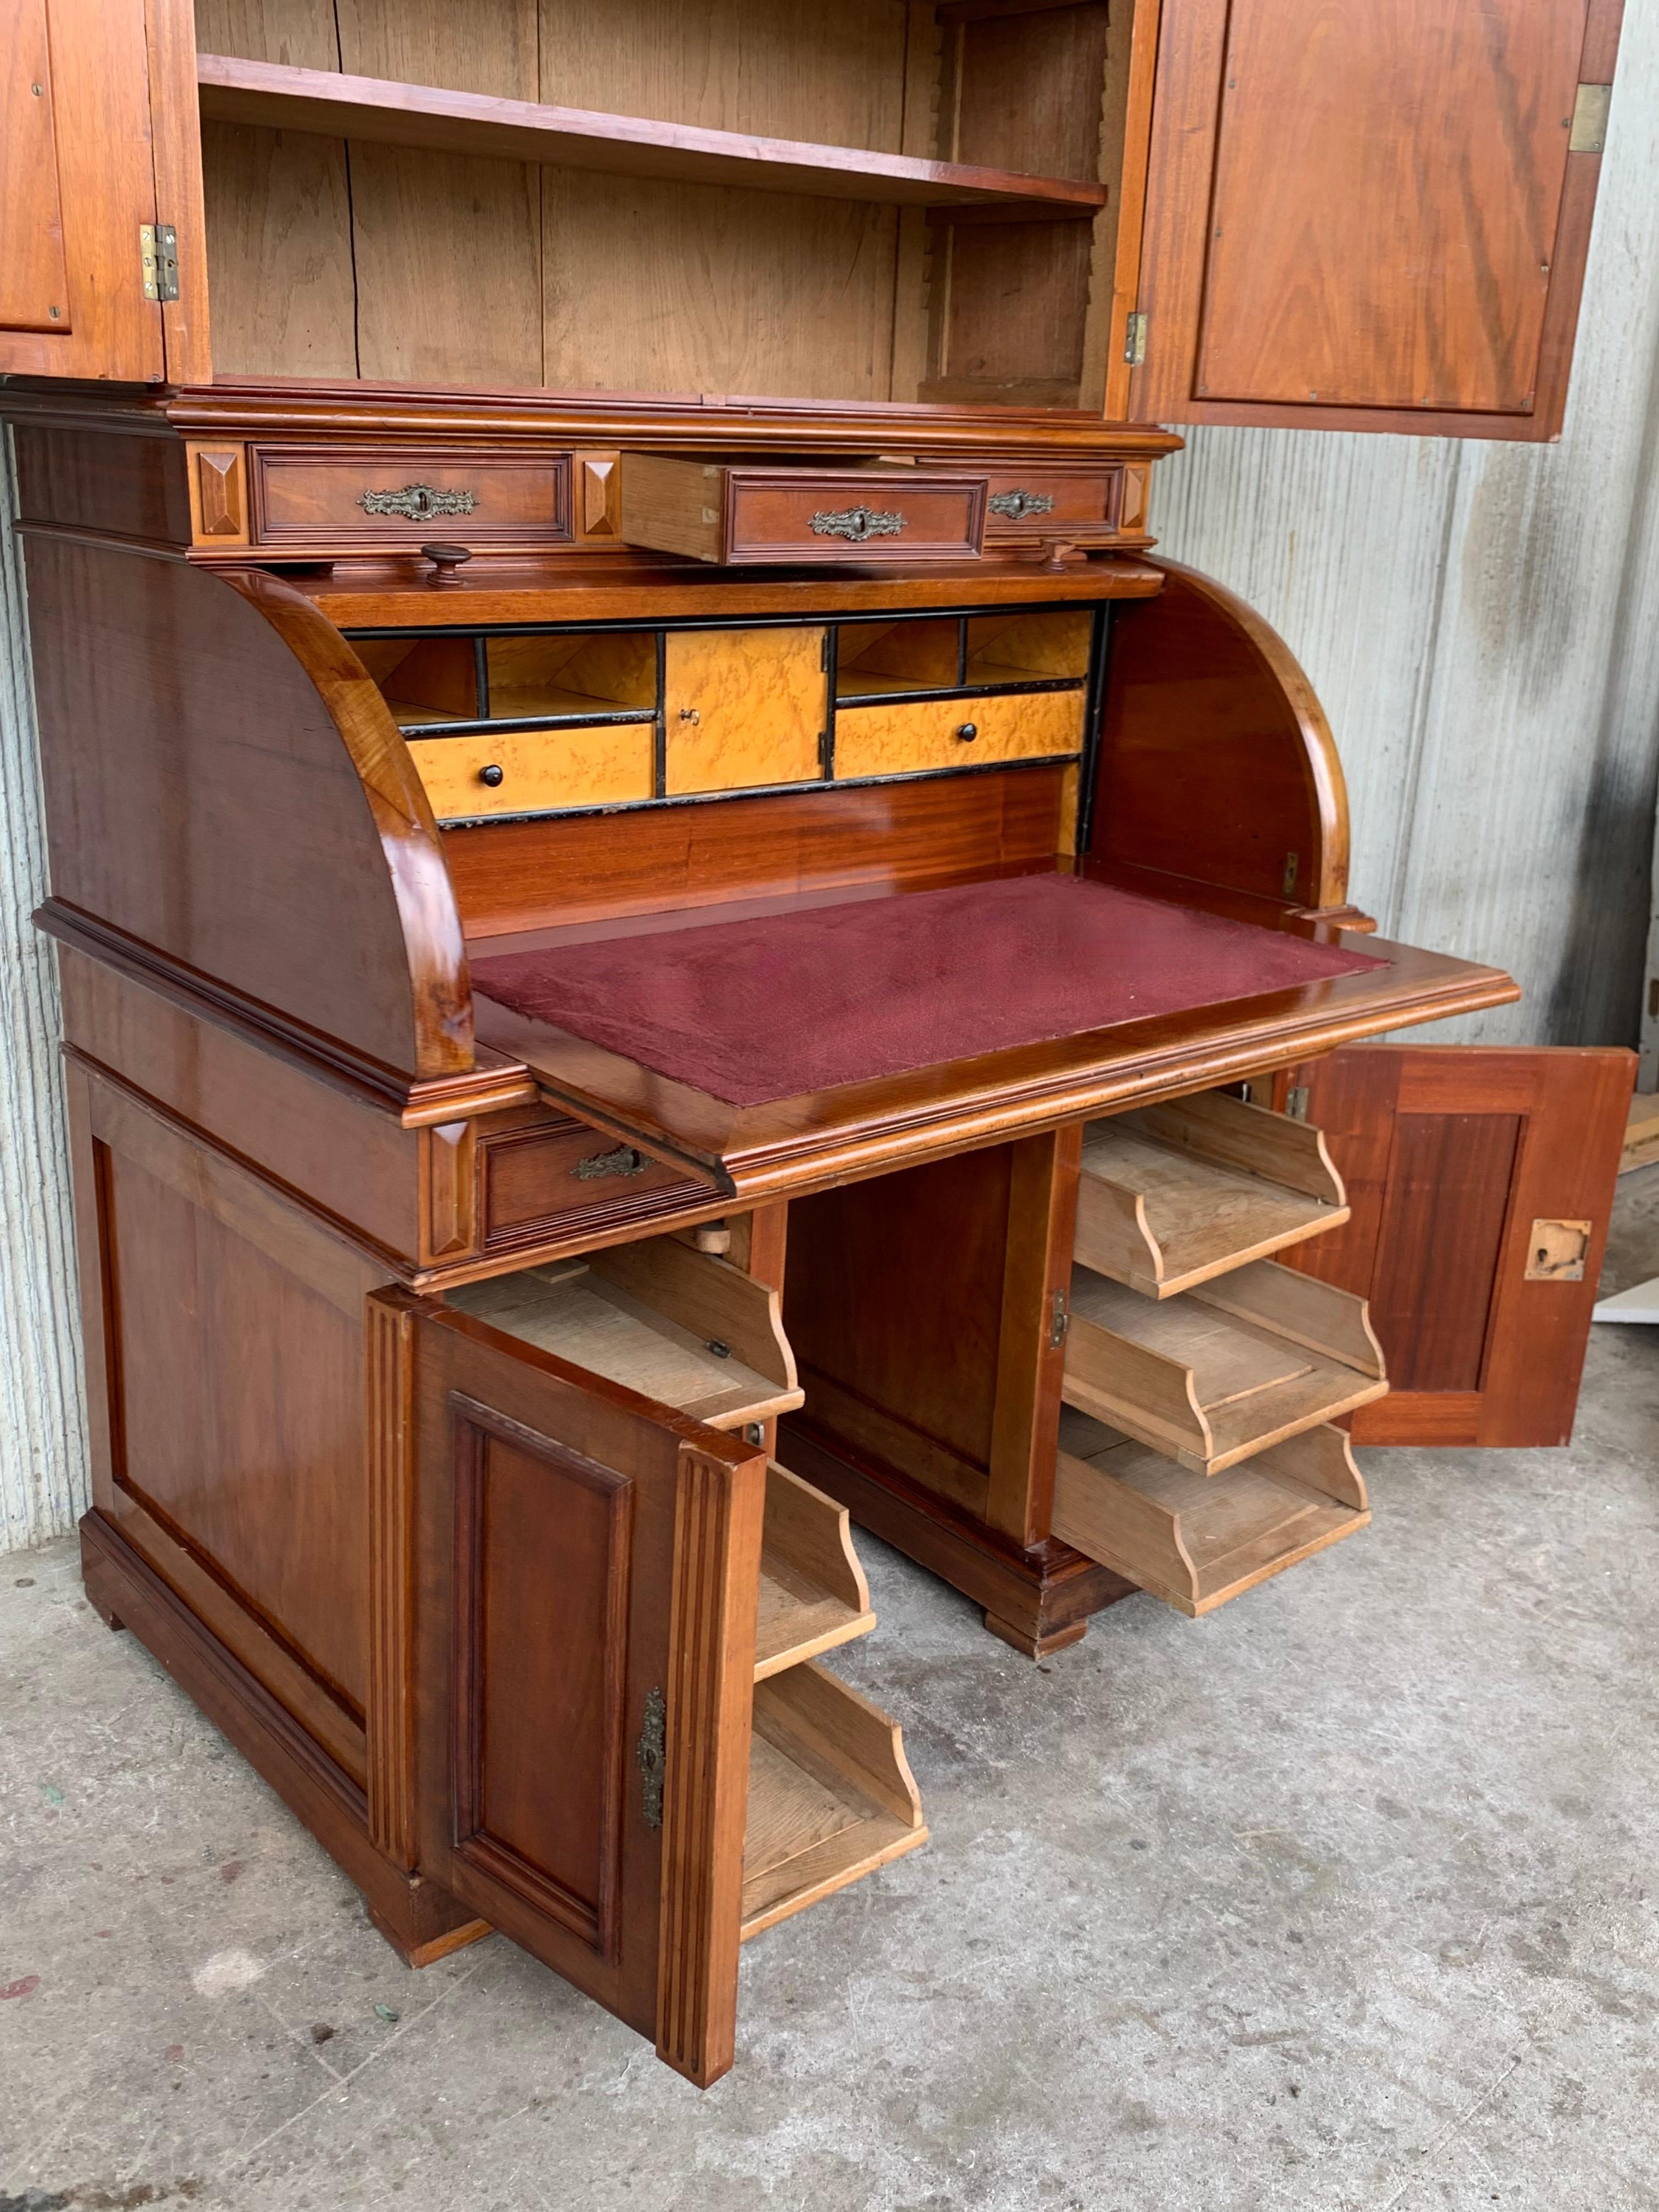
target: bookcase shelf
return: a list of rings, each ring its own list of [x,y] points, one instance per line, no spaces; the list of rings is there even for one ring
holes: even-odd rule
[[[205,119],[640,178],[896,204],[1012,209],[1026,216],[1090,218],[1106,204],[1107,188],[1099,182],[1034,176],[992,168],[680,125],[204,52],[197,59],[201,112]]]

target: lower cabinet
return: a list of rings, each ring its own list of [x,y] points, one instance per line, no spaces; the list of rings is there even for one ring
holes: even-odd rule
[[[802,1399],[774,1292],[723,1260],[665,1237],[465,1288],[441,1305],[390,1292],[374,1303],[408,1322],[416,1474],[412,1790],[418,1870],[652,2039],[664,2060],[703,2084],[732,2063],[739,1943],[924,1842],[927,1832],[895,1723],[820,1663],[820,1656],[875,1626],[844,1510],[767,1458],[762,1425]]]

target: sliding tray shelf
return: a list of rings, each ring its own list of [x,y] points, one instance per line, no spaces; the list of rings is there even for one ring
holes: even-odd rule
[[[731,1265],[665,1236],[592,1254],[590,1258],[503,1275],[450,1291],[447,1302],[505,1333],[718,1429],[734,1431],[801,1406],[794,1362],[781,1324],[778,1294]]]
[[[769,1469],[757,1613],[755,1680],[758,1682],[866,1633],[876,1626],[866,1578],[853,1546],[848,1510],[774,1462]]]
[[[1201,1615],[1370,1523],[1365,1490],[1344,1432],[1323,1425],[1267,1449],[1233,1472],[1206,1480],[1084,1414],[1069,1409],[1062,1415],[1052,1527],[1055,1536],[1191,1617]]]
[[[1349,1217],[1346,1192],[1317,1128],[1218,1091],[1125,1114],[1089,1127],[1083,1146],[1074,1255],[1080,1265],[1160,1300],[1345,1223]]]
[[[925,1843],[928,1835],[897,1726],[884,1713],[815,1662],[808,1661],[756,1685],[744,1867],[742,1935],[744,1941]]]
[[[1273,1444],[1386,1394],[1385,1364],[1362,1299],[1266,1260],[1201,1285],[1169,1304],[1156,1304],[1085,1268],[1074,1270],[1063,1387],[1066,1402],[1122,1431],[1197,1474],[1214,1475]]]

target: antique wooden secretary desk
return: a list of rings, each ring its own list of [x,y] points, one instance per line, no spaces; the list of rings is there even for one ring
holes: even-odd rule
[[[738,1942],[924,1838],[896,1729],[820,1657],[873,1625],[846,1510],[968,1591],[1018,1649],[1050,1650],[1137,1585],[1195,1614],[1361,1527],[1367,1507],[1346,1432],[1515,1442],[1565,1434],[1630,1078],[1629,1055],[1334,1048],[1514,996],[1500,970],[1377,941],[1347,904],[1342,773],[1316,699],[1279,640],[1223,588],[1149,556],[1148,480],[1174,421],[1306,424],[1541,439],[1559,428],[1617,32],[1617,0],[5,0],[0,345],[27,574],[73,1130],[97,1486],[83,1540],[93,1602],[142,1638],[323,1840],[415,1962],[499,1926],[709,2082],[732,2060]]]

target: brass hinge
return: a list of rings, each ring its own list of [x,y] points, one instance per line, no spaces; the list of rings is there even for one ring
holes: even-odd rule
[[[157,223],[139,226],[142,282],[144,298],[159,302],[174,302],[179,298],[176,233],[174,226]]]
[[[1134,312],[1127,317],[1124,353],[1123,358],[1128,365],[1138,368],[1145,364],[1148,317],[1145,313]]]
[[[1291,1085],[1287,1089],[1285,1111],[1288,1117],[1304,1121],[1307,1119],[1310,1099],[1310,1088],[1306,1085]]]
[[[1050,1348],[1057,1348],[1064,1342],[1069,1328],[1069,1315],[1066,1309],[1066,1297],[1065,1291],[1057,1291],[1053,1294],[1048,1341]]]
[[[1578,84],[1570,125],[1569,151],[1598,153],[1604,149],[1612,88],[1610,84]]]

